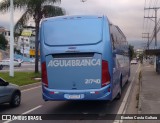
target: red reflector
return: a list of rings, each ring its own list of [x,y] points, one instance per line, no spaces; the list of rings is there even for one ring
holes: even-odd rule
[[[110,83],[110,76],[109,71],[108,62],[103,60],[102,63],[102,87],[103,87]]]
[[[41,67],[42,69],[42,82],[47,88],[48,86],[48,82],[47,73],[46,66],[46,62],[43,62]]]
[[[54,92],[50,92],[50,94],[54,94]]]
[[[95,94],[99,94],[98,90],[97,92],[96,90]]]
[[[109,93],[111,91],[109,86],[108,91]]]

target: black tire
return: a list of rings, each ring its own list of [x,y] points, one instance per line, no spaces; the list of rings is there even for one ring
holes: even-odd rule
[[[121,98],[122,92],[122,76],[120,80],[120,83],[119,87],[120,85],[120,90],[116,97],[116,99],[120,100],[119,99]]]
[[[130,83],[129,82],[129,79],[127,79],[126,84]]]
[[[3,65],[0,65],[0,70],[4,69],[3,68]]]
[[[21,100],[21,96],[19,92],[15,92],[12,96],[10,104],[12,107],[16,107],[20,105]]]
[[[21,67],[21,63],[19,63],[18,67]]]
[[[129,79],[130,75],[129,73],[128,78],[125,84],[128,84],[129,83]]]

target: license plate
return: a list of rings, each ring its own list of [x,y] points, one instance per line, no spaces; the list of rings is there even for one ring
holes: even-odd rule
[[[84,98],[84,94],[66,94],[65,93],[64,98],[69,99],[83,99]]]
[[[68,98],[71,99],[80,99],[81,97],[81,95],[69,95]]]

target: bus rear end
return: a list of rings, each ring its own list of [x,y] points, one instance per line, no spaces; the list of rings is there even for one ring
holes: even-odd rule
[[[110,56],[111,53],[109,40],[104,42],[104,35],[103,37],[104,27],[103,29],[104,23],[104,17],[85,17],[87,16],[79,17],[73,16],[71,17],[63,17],[47,19],[43,21],[41,25],[40,36],[41,55],[42,75],[42,82],[43,98],[45,101],[52,100],[112,100],[111,85],[111,72],[109,64],[111,59]],[[106,55],[108,57],[103,57]],[[105,54],[105,50],[107,50]]]

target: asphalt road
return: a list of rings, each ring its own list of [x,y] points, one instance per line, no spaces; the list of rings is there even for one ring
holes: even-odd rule
[[[43,101],[42,97],[41,86],[39,86],[25,90],[22,91],[22,101],[20,106],[16,108],[12,108],[8,105],[6,104],[0,105],[0,114],[47,114],[66,114],[68,119],[75,117],[76,117],[76,120],[64,120],[62,116],[62,121],[60,116],[59,120],[48,121],[50,120],[44,121],[41,122],[64,123],[107,123],[112,123],[113,122],[112,120],[108,121],[107,121],[102,118],[101,117],[105,114],[117,114],[121,106],[124,101],[123,101],[129,86],[132,85],[131,82],[135,83],[132,81],[136,74],[137,68],[138,70],[138,65],[132,65],[131,68],[131,75],[128,83],[123,87],[122,96],[120,100],[114,100],[111,102],[102,102],[84,101],[80,102],[68,101],[70,102],[64,101],[51,101],[47,102]],[[96,118],[102,120],[83,120],[83,115],[86,114],[95,114],[100,117]],[[17,121],[12,121],[13,123],[17,123]],[[36,122],[40,122],[41,121],[38,121]]]

